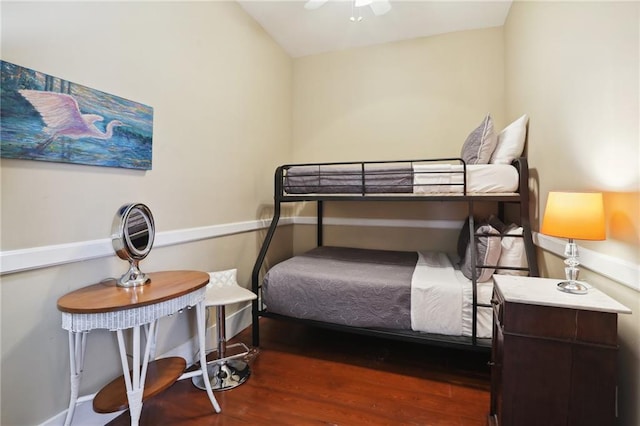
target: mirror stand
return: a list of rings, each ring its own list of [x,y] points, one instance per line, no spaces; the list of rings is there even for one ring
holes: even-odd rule
[[[118,257],[129,262],[130,266],[128,271],[118,280],[116,284],[121,287],[134,287],[144,285],[150,283],[150,278],[138,269],[139,261],[145,258],[151,250],[154,241],[155,231],[155,226],[152,214],[148,207],[143,204],[137,203],[123,205],[117,212],[112,225],[112,241],[113,247]]]
[[[150,282],[150,278],[138,268],[139,260],[135,259],[130,259],[130,267],[128,271],[118,280],[118,286],[125,287],[133,287],[142,285],[146,284]]]

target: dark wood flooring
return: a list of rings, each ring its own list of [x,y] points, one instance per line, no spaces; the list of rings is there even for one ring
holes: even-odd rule
[[[235,389],[214,393],[223,411],[219,414],[214,413],[205,391],[197,390],[188,379],[178,382],[162,393],[144,402],[140,425],[424,425],[485,426],[489,407],[489,354],[463,351],[369,337],[311,327],[295,323],[262,318],[261,323],[261,347],[249,357],[252,373],[248,381]],[[128,411],[111,422],[110,426],[128,426],[130,419]],[[251,334],[248,328],[231,341],[251,342]]]

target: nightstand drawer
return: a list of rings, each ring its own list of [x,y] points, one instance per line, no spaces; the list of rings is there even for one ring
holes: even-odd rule
[[[578,342],[594,343],[615,346],[617,341],[617,314],[544,306],[532,305],[517,303],[506,303],[502,309],[503,311],[501,323],[503,324],[505,333],[528,335],[532,337],[536,336]]]

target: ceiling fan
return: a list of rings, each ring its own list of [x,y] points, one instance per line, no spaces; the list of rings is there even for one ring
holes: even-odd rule
[[[357,9],[369,5],[375,16],[380,16],[385,14],[391,10],[391,5],[389,0],[353,0],[352,5],[352,9]],[[310,10],[314,10],[319,8],[329,0],[308,0],[305,4],[305,9]],[[359,12],[356,18],[354,13],[352,13],[351,20],[354,21],[358,21],[362,20],[362,16]]]

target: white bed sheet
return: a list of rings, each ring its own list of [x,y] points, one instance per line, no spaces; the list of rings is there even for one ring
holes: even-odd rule
[[[463,289],[462,322],[463,325],[462,336],[472,336],[473,300],[473,295],[472,282],[464,276],[460,270],[456,268],[455,274]],[[492,338],[493,316],[493,312],[491,307],[484,307],[478,306],[477,311],[477,338]],[[490,305],[493,292],[493,280],[491,279],[485,282],[481,282],[477,283],[477,303]]]
[[[412,277],[411,288],[411,325],[413,330],[431,333],[458,336],[472,336],[473,300],[473,293],[472,282],[464,276],[460,270],[454,267],[447,254],[440,252],[419,252],[419,257]],[[478,307],[477,318],[477,338],[490,338],[492,334],[492,309],[487,307]],[[478,303],[489,304],[493,290],[492,280],[477,284],[477,296]]]
[[[519,178],[517,170],[514,166],[503,164],[482,164],[480,165],[467,165],[467,193],[513,193],[518,189]],[[444,193],[463,193],[463,185],[451,186],[453,184],[463,184],[463,166],[450,164],[414,164],[414,194]]]

